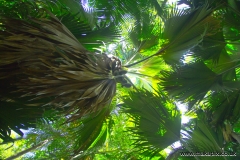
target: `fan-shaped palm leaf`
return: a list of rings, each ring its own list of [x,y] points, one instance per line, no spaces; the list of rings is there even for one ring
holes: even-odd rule
[[[177,67],[173,72],[162,72],[163,76],[164,76],[163,81],[161,83],[168,92],[169,90],[169,94],[174,97],[182,101],[187,100],[191,101],[195,101],[202,100],[208,91],[212,89],[213,90],[221,90],[221,85],[222,83],[221,76],[219,76],[210,70],[206,65],[201,62],[197,63],[194,63],[189,65],[185,65],[181,67]]]
[[[239,40],[240,36],[239,35],[240,26],[239,28],[240,21],[239,19],[240,17],[240,9],[236,7],[234,7],[235,4],[233,3],[238,3],[239,5],[239,2],[233,2],[232,5],[230,1],[227,9],[223,10],[222,9],[220,14],[222,14],[224,18],[224,28],[225,36],[227,40],[231,40],[234,41]]]
[[[148,59],[154,56],[162,55],[163,59],[168,63],[173,64],[179,63],[182,58],[183,60],[184,56],[188,54],[190,50],[202,42],[204,37],[207,37],[218,33],[219,27],[219,20],[211,15],[214,9],[208,8],[210,7],[206,4],[198,8],[188,9],[184,10],[184,9],[180,10],[176,7],[169,10],[164,14],[165,18],[163,22],[164,22],[164,29],[161,29],[161,21],[159,25],[158,29],[150,32],[155,36],[151,36],[151,38],[146,41],[142,41],[147,43],[151,41],[147,48],[160,43],[160,42],[156,43],[153,39],[157,34],[157,39],[161,37],[161,48],[157,52],[142,60],[138,62],[128,65],[129,67]],[[147,47],[143,44],[137,43],[142,45],[141,47]],[[135,37],[136,40],[136,36]]]
[[[0,101],[1,110],[0,117],[0,137],[3,141],[3,143],[12,142],[13,142],[13,139],[10,137],[11,131],[12,130],[21,136],[23,136],[23,131],[22,133],[21,129],[25,129],[26,130],[31,127],[35,127],[36,119],[37,118],[41,118],[43,114],[43,111],[41,107],[35,107],[33,108],[28,106],[24,106],[24,108],[19,108],[22,107],[22,104],[15,102],[6,102]]]
[[[98,48],[102,45],[103,41],[105,43],[112,42],[117,39],[120,35],[119,34],[119,30],[115,23],[112,21],[107,22],[103,19],[100,18],[95,15],[96,12],[95,9],[84,9],[84,4],[81,5],[80,3],[74,0],[67,1],[65,0],[59,0],[56,4],[53,2],[46,0],[40,0],[42,5],[44,5],[46,9],[48,9],[60,19],[61,21],[70,31],[80,42],[82,44],[89,50],[93,51],[95,47],[96,48]]]
[[[167,19],[165,23],[165,29],[163,33],[163,38],[169,40],[168,46],[167,44],[166,46],[166,50],[163,56],[163,57],[167,62],[171,63],[173,62],[178,63],[180,58],[185,54],[187,53],[185,52],[195,46],[201,42],[204,36],[209,35],[216,33],[218,22],[212,17],[211,16],[212,11],[213,13],[213,9],[209,9],[208,4],[203,6],[196,9],[186,10],[178,10],[177,8],[173,8],[171,12],[170,11]],[[208,26],[212,26],[209,29]]]
[[[31,17],[23,19],[12,16],[13,18],[3,14],[0,15],[1,26],[0,37],[0,46],[1,50],[0,59],[0,81],[4,90],[1,90],[1,99],[4,103],[12,99],[18,101],[23,100],[22,104],[19,108],[26,108],[26,106],[49,106],[63,109],[66,114],[76,113],[70,117],[69,121],[77,119],[87,114],[98,111],[109,104],[115,94],[116,88],[116,82],[112,74],[115,70],[119,70],[122,66],[114,59],[109,58],[104,54],[98,54],[89,52],[83,47],[69,30],[51,13],[43,9],[39,9],[38,15],[34,18]],[[31,116],[30,112],[25,115]],[[10,134],[8,130],[4,133]],[[26,103],[26,99],[31,101]]]
[[[212,115],[212,121],[211,123],[216,126],[223,125],[224,121],[228,120],[233,123],[234,123],[239,119],[240,115],[240,109],[239,107],[240,103],[239,90],[234,91],[225,93],[214,93],[206,99],[206,103],[205,103],[208,108],[214,111]]]
[[[110,65],[111,60],[105,55],[100,55],[87,52],[69,31],[52,15],[51,20],[45,19],[29,19],[36,25],[42,26],[40,28],[32,26],[28,23],[20,20],[3,18],[2,19],[5,28],[10,32],[15,34],[14,36],[10,35],[4,35],[6,39],[1,41],[1,48],[3,49],[1,65],[3,69],[7,69],[7,65],[19,62],[17,66],[21,68],[28,76],[24,78],[19,78],[19,81],[15,83],[20,92],[25,93],[23,96],[38,96],[37,99],[49,96],[58,96],[52,102],[48,103],[52,105],[56,103],[63,105],[80,105],[84,108],[90,103],[94,105],[101,103],[104,105],[108,103],[107,101],[111,99],[109,95],[114,95],[115,89],[115,81],[111,78]],[[17,28],[10,28],[10,26],[16,26],[17,24],[21,26]],[[34,43],[38,43],[38,47],[34,47]],[[82,102],[85,100],[89,100],[92,102]],[[98,94],[103,93],[103,98]],[[21,71],[14,74],[22,74]],[[29,52],[25,52],[27,48]],[[14,51],[11,50],[14,46]],[[16,56],[16,51],[19,56]],[[19,32],[24,34],[17,34]],[[105,95],[107,99],[104,100]],[[107,87],[108,83],[110,88]]]
[[[191,130],[193,131],[185,130],[187,131],[183,133],[184,136],[181,141],[182,145],[189,151],[187,152],[196,153],[201,153],[205,154],[212,153],[219,153],[219,154],[223,153],[223,150],[222,149],[224,144],[223,137],[221,130],[219,127],[217,129],[211,128],[203,119],[197,121],[195,129]],[[201,160],[205,160],[209,159],[209,156],[195,156],[195,158]],[[210,158],[213,159],[228,159],[228,157],[224,157],[214,156]]]
[[[142,92],[134,91],[130,92],[129,96],[124,98],[123,111],[128,114],[131,118],[135,126],[128,129],[136,136],[134,145],[141,150],[146,154],[149,153],[152,155],[156,154],[163,149],[170,145],[176,141],[180,139],[180,130],[181,122],[180,113],[177,109],[175,105],[165,96],[163,92],[161,92],[159,87],[155,94],[150,92],[146,90],[139,90]]]
[[[204,60],[208,60],[209,59],[213,60],[214,64],[215,64],[218,62],[221,55],[225,50],[226,43],[223,36],[223,32],[219,32],[215,34],[210,36],[205,37],[201,43],[199,43],[199,45],[193,48],[190,52],[191,56],[199,57],[200,58]]]
[[[73,124],[69,131],[70,131],[71,135],[75,141],[74,147],[75,149],[75,156],[74,158],[78,157],[79,158],[89,154],[89,151],[91,154],[91,150],[96,150],[98,146],[99,147],[103,145],[106,139],[108,134],[110,134],[111,127],[112,125],[110,117],[110,112],[112,108],[111,107],[109,108],[105,108],[98,112],[99,113],[94,113],[86,116],[75,122],[73,122]]]

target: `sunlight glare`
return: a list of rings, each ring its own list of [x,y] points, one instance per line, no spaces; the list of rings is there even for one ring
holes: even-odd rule
[[[179,10],[180,9],[189,8],[189,6],[185,4],[180,4],[182,5],[178,5]],[[174,4],[172,3],[177,4],[177,1],[179,0],[168,0],[168,4]]]
[[[129,79],[130,79],[133,84],[136,84],[137,80],[136,76],[134,76],[130,74],[126,74]]]
[[[185,112],[187,112],[187,106],[178,102],[177,101],[177,105],[178,109],[182,112],[182,119],[181,123],[184,124],[184,123],[188,123],[190,119],[188,116],[185,116]]]
[[[108,47],[108,52],[113,52],[116,48],[117,45],[115,44],[109,44]]]
[[[172,151],[171,149],[167,148],[163,150],[168,154]]]
[[[173,148],[177,148],[181,146],[181,145],[180,141],[175,141],[177,142],[173,143],[172,147],[173,145]]]
[[[188,119],[190,118],[184,115],[182,115],[182,119],[181,122],[182,124],[187,123],[188,123],[190,119]]]

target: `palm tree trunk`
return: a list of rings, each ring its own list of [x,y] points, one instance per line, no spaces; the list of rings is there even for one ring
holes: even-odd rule
[[[16,154],[7,158],[6,160],[13,160],[27,153],[32,151],[45,144],[49,141],[48,140],[44,140],[46,141],[43,141],[36,145],[34,145],[31,147],[20,152],[19,152]]]

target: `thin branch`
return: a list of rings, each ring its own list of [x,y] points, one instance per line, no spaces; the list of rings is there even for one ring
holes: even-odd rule
[[[47,140],[40,142],[40,143],[29,148],[17,153],[17,154],[14,155],[7,158],[6,160],[13,160],[27,153],[36,149],[37,149],[37,148],[42,146],[48,142],[48,140]]]
[[[141,76],[145,76],[150,78],[154,78],[155,77],[144,74],[132,72],[128,72],[128,74],[138,75]]]
[[[160,54],[164,53],[164,52],[168,47],[170,45],[168,45],[163,48],[159,50],[159,51],[152,55],[141,60],[125,66],[122,66],[128,68],[140,63],[149,59]]]
[[[227,72],[240,66],[240,64],[237,65],[228,69],[224,71],[217,75],[221,75]]]

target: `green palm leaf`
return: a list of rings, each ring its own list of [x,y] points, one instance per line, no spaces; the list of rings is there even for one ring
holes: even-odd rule
[[[227,40],[231,40],[234,41],[239,40],[240,37],[239,33],[240,29],[239,24],[240,26],[240,19],[239,21],[240,15],[240,11],[238,10],[236,10],[230,7],[226,8],[228,9],[223,10],[222,9],[220,14],[224,15],[224,30],[225,36]],[[238,1],[237,3],[239,3]]]
[[[204,63],[200,62],[196,63],[190,64],[189,65],[185,65],[181,67],[176,67],[173,72],[168,71],[163,71],[162,73],[164,78],[161,78],[164,80],[161,83],[164,87],[169,93],[172,96],[181,101],[192,101],[197,102],[198,100],[202,100],[208,91],[212,89],[213,90],[219,90],[223,89],[221,86],[222,83],[221,76],[219,76],[215,73],[210,70]]]
[[[73,123],[73,125],[70,129],[71,136],[75,139],[75,154],[77,158],[87,155],[90,151],[95,149],[98,147],[103,145],[107,137],[107,136],[110,132],[111,124],[109,123],[108,122],[110,114],[111,108],[105,107],[105,108],[96,114],[96,113],[88,115]]]
[[[123,111],[129,115],[133,122],[135,126],[128,129],[136,136],[135,140],[134,145],[141,150],[146,154],[150,154],[152,155],[156,154],[179,139],[180,137],[180,130],[181,122],[180,113],[177,109],[175,105],[165,96],[163,92],[161,92],[159,87],[155,94],[150,92],[146,90],[139,90],[142,92],[135,91],[131,91],[128,97],[125,97],[124,100]]]
[[[215,26],[219,24],[215,21],[213,17],[211,17],[212,9],[209,9],[208,4],[203,6],[196,9],[186,10],[178,10],[177,8],[173,8],[169,13],[169,14],[165,23],[165,28],[163,34],[163,38],[168,40],[170,42],[165,46],[166,50],[163,56],[164,59],[169,63],[178,63],[179,61],[186,52],[193,47],[200,43],[207,34],[211,34],[215,32],[214,27],[210,29],[206,26]]]
[[[192,49],[191,55],[195,56],[196,57],[200,58],[204,60],[208,60],[209,59],[213,60],[214,64],[215,64],[219,61],[221,54],[225,51],[225,47],[227,43],[226,43],[224,39],[223,32],[219,32],[215,34],[210,36],[205,37],[201,43],[197,46]]]
[[[213,93],[211,97],[208,97],[205,104],[209,109],[214,110],[213,114],[212,115],[212,121],[211,123],[216,126],[223,125],[225,120],[228,120],[233,123],[237,122],[240,117],[240,111],[239,107],[240,103],[239,90],[234,91],[225,93]]]
[[[191,131],[186,131],[184,138],[182,138],[181,142],[183,145],[188,151],[188,152],[199,153],[204,153],[208,152],[208,153],[212,152],[216,153],[222,153],[223,143],[223,136],[221,132],[220,128],[216,129],[216,130],[210,127],[205,121],[206,120],[198,120],[196,124],[196,127]],[[195,156],[195,158],[201,160],[206,160],[210,158],[207,156]],[[211,159],[228,159],[228,157],[224,157],[214,156],[216,157],[211,157]]]

